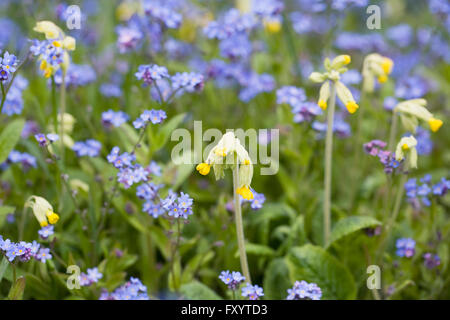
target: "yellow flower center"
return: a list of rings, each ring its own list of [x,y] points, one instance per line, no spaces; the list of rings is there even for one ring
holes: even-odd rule
[[[327,102],[321,99],[321,101],[320,99],[318,103],[319,107],[320,107],[324,110],[328,109],[327,108]]]
[[[244,186],[242,187],[237,189],[236,192],[241,195],[244,199],[248,200],[252,200],[254,198],[253,194],[249,188],[250,187]]]
[[[347,107],[348,112],[352,114],[355,113],[358,108],[359,108],[358,104],[355,103],[355,101],[351,101],[346,104],[346,109]]]
[[[434,132],[438,131],[441,126],[443,125],[443,121],[439,119],[433,118],[431,118],[428,122],[432,131]]]
[[[207,175],[210,171],[210,165],[206,163],[201,163],[196,166],[196,170],[201,174],[203,175]]]

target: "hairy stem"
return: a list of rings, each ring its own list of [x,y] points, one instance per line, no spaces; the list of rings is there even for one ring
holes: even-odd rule
[[[239,166],[236,154],[235,155],[235,166],[233,170],[233,176],[234,198],[234,211],[235,215],[236,229],[239,251],[241,267],[244,277],[245,275],[246,282],[251,283],[251,280],[248,265],[245,247],[245,242],[243,226],[242,219],[242,214],[240,200],[237,190],[239,186]]]
[[[333,138],[333,126],[335,107],[336,94],[336,90],[335,83],[331,81],[330,90],[331,94],[330,98],[330,102],[328,114],[327,125],[326,139],[325,146],[325,164],[324,187],[324,194],[323,217],[324,243],[325,247],[329,241],[331,225],[331,191],[332,169],[332,160]]]

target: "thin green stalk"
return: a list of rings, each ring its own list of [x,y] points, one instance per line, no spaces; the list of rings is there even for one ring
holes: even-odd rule
[[[61,159],[61,164],[62,168],[64,168],[65,162],[65,158],[64,137],[64,115],[66,111],[66,86],[65,77],[66,73],[65,70],[62,70],[62,78],[60,92],[60,119],[61,123],[60,128],[61,150],[60,149]]]
[[[235,155],[235,166],[233,170],[233,176],[234,198],[234,211],[235,215],[236,229],[239,251],[241,267],[244,276],[246,280],[246,282],[251,283],[251,279],[249,270],[248,265],[245,247],[245,242],[243,226],[242,218],[242,214],[239,194],[236,192],[239,187],[239,166],[236,154]]]
[[[333,125],[335,108],[336,94],[336,90],[335,83],[331,81],[330,90],[330,102],[328,114],[327,125],[326,139],[325,148],[325,164],[324,187],[323,223],[324,235],[324,245],[326,246],[329,242],[331,226],[331,191],[332,169],[332,159],[333,137]]]
[[[389,239],[392,232],[393,225],[395,222],[399,213],[401,206],[404,193],[404,186],[407,181],[408,176],[407,173],[408,169],[406,166],[405,171],[406,171],[402,176],[399,184],[396,196],[394,207],[391,214],[386,226],[386,231],[385,229],[382,238],[381,236],[379,251],[378,249],[377,257],[376,261],[379,261],[384,250],[387,242]]]
[[[52,111],[52,115],[53,119],[54,131],[56,133],[58,133],[58,110],[56,100],[56,86],[54,78],[54,76],[52,76],[51,79],[51,91]]]
[[[301,72],[300,67],[298,62],[297,49],[296,51],[294,36],[293,36],[290,24],[288,22],[289,20],[287,16],[283,14],[283,29],[290,56],[291,56],[292,62],[294,65],[295,71],[299,80],[301,77]]]
[[[6,92],[2,81],[0,81],[1,90],[2,94],[1,104],[0,107],[0,113],[2,112],[3,106],[6,99]]]
[[[390,151],[394,151],[393,148],[394,148],[396,135],[397,134],[398,118],[396,112],[393,111],[392,115],[392,119],[391,123],[389,140],[388,149]]]

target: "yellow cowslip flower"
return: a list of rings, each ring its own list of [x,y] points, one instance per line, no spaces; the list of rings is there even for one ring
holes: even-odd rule
[[[363,77],[363,90],[370,93],[374,91],[375,83],[375,78],[381,83],[385,83],[388,79],[388,77],[391,72],[393,68],[393,62],[390,58],[382,56],[378,53],[368,54],[364,60],[362,73]]]
[[[359,107],[356,103],[353,97],[351,92],[342,82],[338,81],[336,83],[336,91],[339,98],[343,103],[347,109],[349,113],[354,114]]]
[[[52,224],[56,224],[59,219],[59,215],[54,212],[53,208],[49,202],[45,199],[41,197],[37,196],[31,196],[25,204],[25,208],[30,207],[33,212],[41,227],[44,227],[48,225],[48,223]]]
[[[348,55],[340,55],[331,60],[327,58],[324,61],[324,66],[327,71],[323,73],[316,72],[312,72],[309,77],[310,80],[316,83],[322,83],[319,94],[318,106],[325,110],[326,110],[328,101],[330,97],[330,81],[333,81],[336,87],[336,92],[339,99],[343,102],[350,114],[357,112],[356,111],[359,107],[355,101],[350,91],[343,83],[339,81],[341,74],[347,71],[346,65],[351,62],[351,57]]]
[[[40,33],[44,33],[47,40],[64,38],[64,34],[62,30],[52,22],[50,21],[38,21],[33,29],[33,30]]]
[[[428,123],[432,131],[436,133],[443,124],[443,121],[434,117],[426,108],[427,102],[425,99],[411,99],[398,103],[395,107],[393,111],[400,113],[401,120],[406,129],[415,133],[418,122],[419,119],[424,121]]]
[[[263,22],[264,27],[267,32],[272,33],[278,33],[281,29],[282,26],[280,21],[275,19],[269,20],[265,19]]]
[[[417,144],[417,140],[416,140],[413,135],[408,137],[403,137],[397,145],[395,153],[395,156],[397,161],[401,161],[408,155],[407,159],[409,160],[409,168],[417,168],[417,159],[418,157],[416,148]]]
[[[226,132],[216,146],[212,148],[205,162],[197,165],[196,169],[201,175],[208,175],[212,166],[217,180],[224,177],[224,170],[228,168],[233,168],[237,165],[239,165],[239,180],[236,192],[242,196],[243,198],[248,200],[253,199],[253,194],[250,188],[253,175],[253,165],[248,153],[241,144],[238,138],[236,138],[233,132]]]

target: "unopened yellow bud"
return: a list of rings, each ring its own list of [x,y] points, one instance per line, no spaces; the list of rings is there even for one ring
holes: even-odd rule
[[[201,163],[197,165],[196,169],[200,174],[204,175],[208,175],[210,171],[210,165],[206,163]]]
[[[264,24],[266,30],[270,33],[278,33],[281,29],[281,23],[278,21],[265,21]]]
[[[249,188],[250,187],[244,186],[242,187],[237,189],[236,192],[241,195],[244,199],[248,200],[252,200],[254,198],[253,194]]]
[[[404,150],[408,150],[409,148],[408,144],[404,143],[402,146],[403,151]]]
[[[352,114],[356,112],[357,109],[359,108],[358,103],[357,105],[355,101],[351,101],[346,104],[346,109],[347,107],[348,112]]]
[[[327,108],[327,102],[323,100],[319,100],[318,104],[319,106],[320,107],[324,110],[328,109]]]
[[[381,66],[383,70],[386,74],[390,74],[392,70],[394,62],[393,64],[393,62],[390,58],[384,57],[383,62],[382,61]]]
[[[432,118],[428,120],[428,122],[432,131],[434,132],[438,131],[443,124],[443,121],[439,119],[433,118]]]
[[[345,55],[343,56],[344,62],[344,64],[349,64],[351,61],[351,57],[349,55]]]
[[[378,81],[381,83],[383,83],[387,82],[388,78],[386,75],[383,75],[378,77]]]

